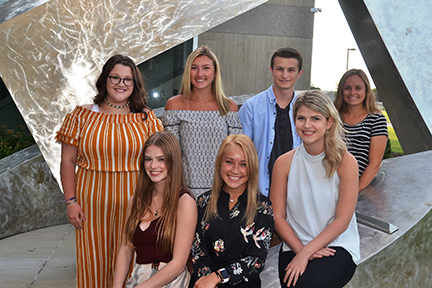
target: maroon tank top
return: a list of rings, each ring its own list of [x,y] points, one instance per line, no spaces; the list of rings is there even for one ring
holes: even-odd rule
[[[163,262],[167,263],[172,260],[172,253],[162,254],[158,253],[157,240],[157,230],[160,217],[151,221],[149,227],[145,230],[143,232],[139,226],[140,224],[139,222],[137,226],[133,238],[133,245],[135,246],[136,256],[136,264],[150,264],[156,262]],[[180,197],[187,192],[181,189],[180,193]]]

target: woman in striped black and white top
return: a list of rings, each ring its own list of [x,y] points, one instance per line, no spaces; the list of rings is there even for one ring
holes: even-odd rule
[[[346,136],[348,149],[350,153],[354,155],[357,160],[359,167],[359,192],[369,185],[380,168],[382,159],[385,151],[388,136],[387,123],[385,116],[380,111],[376,104],[376,99],[373,93],[368,79],[365,73],[359,69],[351,69],[344,74],[339,82],[338,89],[335,101],[335,105],[339,112],[344,124],[344,128],[348,131]]]

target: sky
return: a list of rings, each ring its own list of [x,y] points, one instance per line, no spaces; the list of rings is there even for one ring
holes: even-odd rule
[[[338,0],[315,0],[315,8],[322,8],[322,12],[315,12],[314,27],[311,78],[311,82],[314,86],[322,89],[335,91],[337,88],[337,84],[346,70],[347,62],[347,49],[352,48],[357,49],[353,51],[349,51],[348,69],[356,68],[365,71],[369,78],[373,89],[375,86],[364,62],[362,56],[339,4]]]

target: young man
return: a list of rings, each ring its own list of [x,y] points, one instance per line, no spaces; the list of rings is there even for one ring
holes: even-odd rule
[[[274,53],[271,59],[270,71],[273,77],[273,85],[266,90],[245,101],[239,111],[239,114],[244,133],[252,139],[257,149],[260,166],[259,169],[259,183],[261,191],[264,195],[268,196],[270,190],[271,176],[274,163],[277,158],[284,153],[295,148],[300,144],[301,140],[297,134],[295,128],[292,111],[292,107],[297,97],[294,87],[297,80],[303,74],[302,63],[302,56],[297,50],[290,48],[281,48]]]

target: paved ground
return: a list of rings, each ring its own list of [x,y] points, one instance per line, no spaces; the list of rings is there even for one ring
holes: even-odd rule
[[[75,236],[70,224],[46,228],[20,234],[0,240],[0,288],[21,288],[25,287],[40,288],[60,287],[69,288],[75,287],[76,262],[75,259]]]
[[[75,259],[75,234],[73,229],[70,224],[66,224],[37,230],[20,234],[0,240],[0,288],[59,288],[71,288],[75,287],[76,262]],[[279,287],[277,275],[277,254],[279,246],[271,248],[266,264],[266,268],[262,275],[262,287],[275,288]]]

